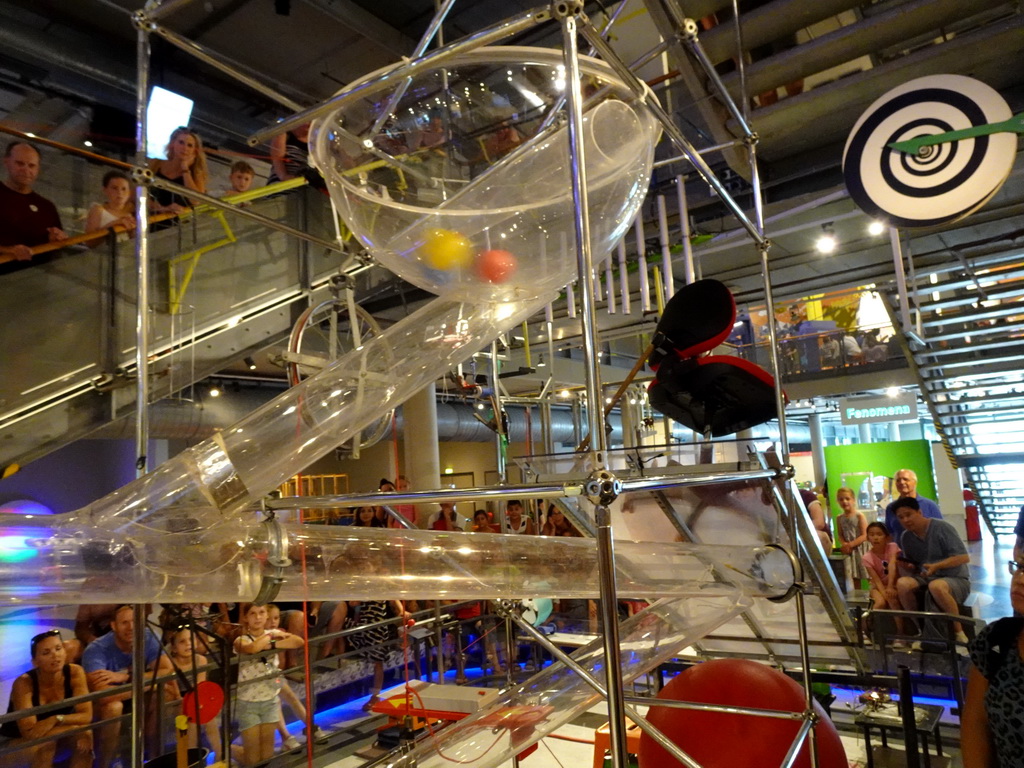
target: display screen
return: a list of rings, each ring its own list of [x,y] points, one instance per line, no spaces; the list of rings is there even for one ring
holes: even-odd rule
[[[171,135],[176,128],[188,125],[194,104],[193,100],[158,86],[152,89],[147,110],[147,156],[166,159],[166,148]]]

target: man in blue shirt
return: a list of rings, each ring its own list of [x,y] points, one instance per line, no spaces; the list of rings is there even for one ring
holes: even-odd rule
[[[948,614],[959,615],[959,607],[970,594],[969,562],[970,556],[963,541],[952,526],[943,520],[927,518],[922,513],[917,501],[909,496],[894,501],[895,509],[904,530],[900,543],[904,558],[914,567],[915,575],[901,576],[895,584],[903,610],[915,611],[920,609],[918,601],[922,591],[926,598],[924,611],[938,610]],[[956,621],[953,626],[957,642],[965,647],[968,641],[961,624]]]
[[[925,518],[942,519],[942,515],[937,504],[933,501],[917,494],[918,479],[916,473],[909,469],[901,469],[895,473],[894,484],[898,495],[897,499],[887,506],[885,512],[885,523],[894,541],[899,545],[904,529],[895,513],[897,501],[903,498],[915,498]]]
[[[82,665],[86,673],[90,691],[94,692],[123,685],[129,682],[132,662],[134,619],[133,608],[129,605],[123,605],[116,610],[110,632],[93,641],[85,650],[82,657]],[[120,740],[121,721],[117,720],[97,728],[97,768],[109,768]],[[147,631],[145,635],[144,654],[147,670],[151,670],[159,664],[158,674],[163,675],[173,671],[167,656],[163,653],[158,639],[152,631]],[[96,716],[98,721],[119,717],[125,712],[124,701],[131,698],[131,691],[126,691],[96,701]]]

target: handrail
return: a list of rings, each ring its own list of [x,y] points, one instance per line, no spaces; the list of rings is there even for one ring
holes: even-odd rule
[[[53,140],[20,131],[0,123],[0,133],[5,133],[23,140],[27,143],[38,144],[58,149],[66,153],[75,155],[120,169],[130,171],[134,169],[133,164],[114,159]]]
[[[117,223],[104,228],[87,232],[61,240],[41,244],[30,248],[33,257],[64,248],[84,244],[108,235],[134,231],[134,228],[129,228]],[[221,200],[228,204],[237,205],[273,195],[306,185],[307,181],[301,177],[274,183],[255,190],[224,196]],[[201,215],[223,210],[207,203],[176,213],[153,214],[149,218],[150,224],[175,219],[185,220],[194,215]],[[0,255],[0,264],[19,260],[11,255]],[[128,169],[134,168],[125,164]]]

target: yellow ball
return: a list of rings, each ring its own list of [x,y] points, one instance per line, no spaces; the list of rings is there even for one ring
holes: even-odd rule
[[[421,249],[422,257],[430,268],[446,271],[454,269],[467,267],[472,263],[474,254],[472,245],[468,238],[458,232],[442,229],[433,229],[428,232],[424,244]]]

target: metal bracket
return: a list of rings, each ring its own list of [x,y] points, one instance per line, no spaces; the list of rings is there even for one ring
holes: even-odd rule
[[[584,496],[595,505],[607,506],[614,502],[622,491],[622,483],[614,474],[606,470],[594,470],[584,484]]]
[[[683,42],[688,43],[692,43],[697,41],[699,28],[695,19],[687,18],[682,21],[681,29],[677,33],[677,38]]]
[[[287,556],[288,546],[288,538],[280,522],[271,512],[264,522],[267,532],[268,551],[266,563],[274,569],[271,573],[264,574],[259,590],[253,602],[259,605],[263,605],[275,600],[284,581],[284,569],[293,563]]]
[[[784,594],[774,597],[767,598],[770,602],[781,603],[786,602],[793,598],[797,593],[805,589],[806,585],[803,580],[803,570],[800,561],[791,550],[776,543],[769,543],[765,547],[779,550],[785,553],[788,557],[791,563],[793,570],[793,581],[790,587]]]
[[[153,181],[154,177],[153,171],[148,168],[142,167],[134,167],[131,171],[131,180],[137,185],[148,185]]]
[[[556,20],[561,20],[565,18],[576,17],[578,18],[583,16],[584,6],[583,0],[555,0],[552,4],[551,9],[552,18]]]
[[[151,32],[155,30],[157,26],[156,22],[152,21],[147,14],[145,9],[140,9],[131,14],[132,23],[137,29]]]

